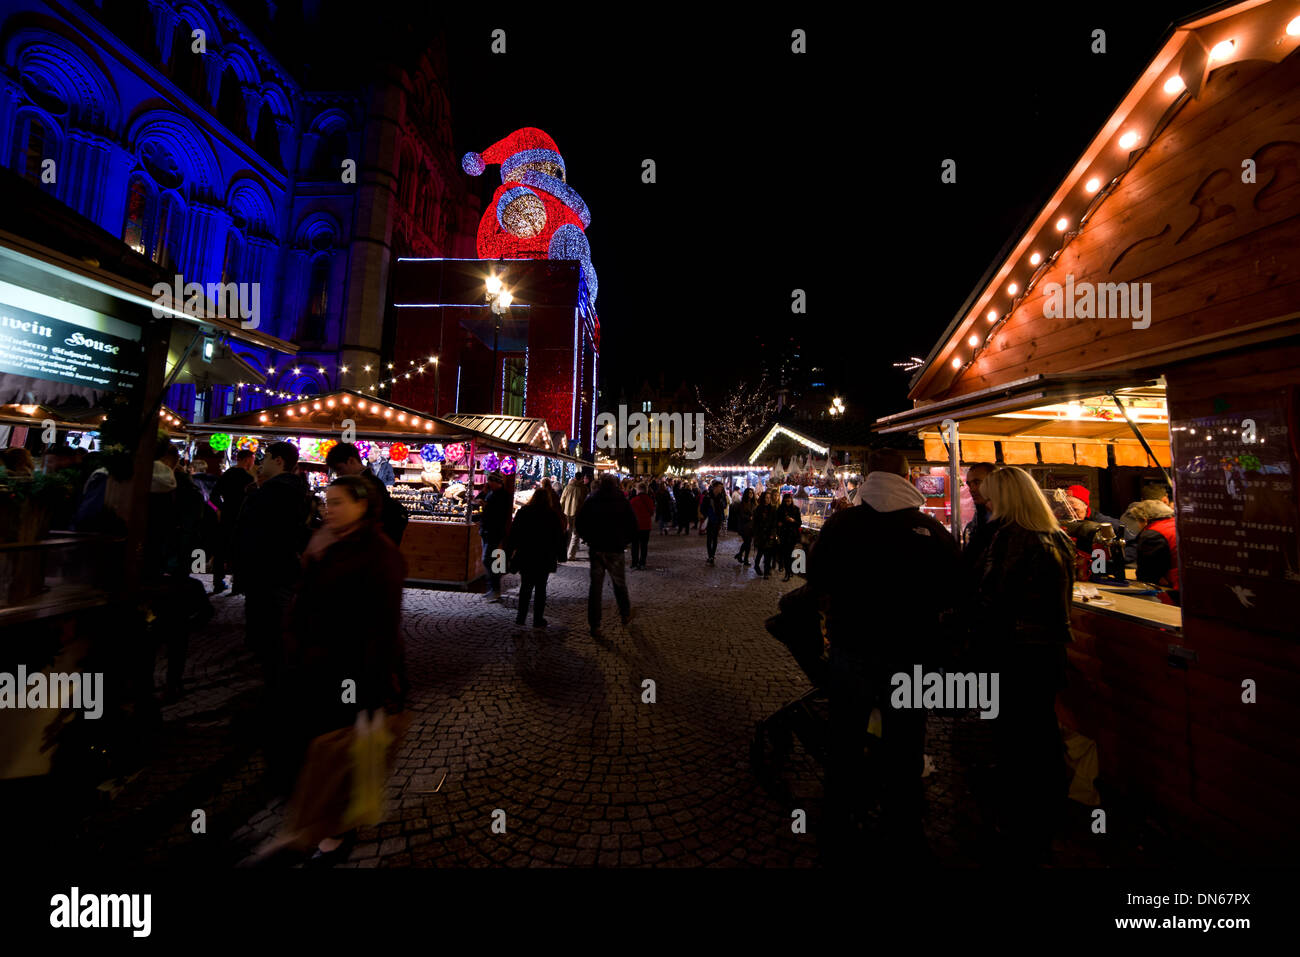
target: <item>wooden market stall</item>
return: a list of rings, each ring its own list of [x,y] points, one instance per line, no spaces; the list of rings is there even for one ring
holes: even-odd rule
[[[1300,587],[1296,473],[1300,468],[1300,82],[1300,10],[1291,2],[1245,2],[1180,23],[1046,204],[989,268],[911,383],[913,409],[879,420],[877,430],[921,432],[950,463],[954,480],[962,463],[987,459],[1037,468],[1096,468],[1109,479],[1126,468],[1167,473],[1173,488],[1183,607],[1074,604],[1071,686],[1059,699],[1061,723],[1096,741],[1105,791],[1135,798],[1181,831],[1251,862],[1289,862],[1300,845],[1295,795],[1300,791],[1300,631],[1295,619]],[[1112,481],[1113,510],[1126,503]]]

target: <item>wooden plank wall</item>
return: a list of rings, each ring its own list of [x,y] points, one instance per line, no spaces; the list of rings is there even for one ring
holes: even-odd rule
[[[1142,156],[972,364],[950,388],[935,386],[915,398],[936,398],[964,394],[1037,373],[1077,372],[1113,368],[1151,368],[1190,354],[1198,342],[1240,333],[1255,324],[1300,312],[1300,54],[1294,54],[1278,65],[1249,60],[1214,71],[1200,99],[1188,102]],[[1129,319],[1045,319],[1043,289],[1049,281],[1065,284],[1067,273],[1077,282],[1151,282],[1151,327],[1134,330]],[[1250,157],[1257,163],[1256,183],[1242,183],[1242,162]]]
[[[1233,823],[1247,833],[1253,846],[1281,859],[1300,851],[1300,614],[1290,633],[1251,631],[1227,621],[1184,615],[1184,644],[1199,655],[1188,671],[1192,801],[1206,812]],[[1167,375],[1171,419],[1183,416],[1187,405],[1220,395],[1260,392],[1300,383],[1300,339],[1262,349],[1249,349],[1171,368]],[[1242,680],[1255,679],[1259,691],[1257,704],[1242,703]]]

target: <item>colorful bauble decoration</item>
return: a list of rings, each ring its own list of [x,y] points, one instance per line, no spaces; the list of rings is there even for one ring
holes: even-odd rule
[[[453,443],[445,446],[445,459],[447,462],[454,463],[458,462],[465,457],[466,451],[464,443]]]
[[[232,441],[231,435],[224,433],[215,433],[209,437],[209,445],[212,450],[216,452],[224,452],[230,448]]]
[[[443,447],[439,444],[430,443],[422,447],[421,454],[423,460],[427,462],[442,462],[445,457]]]
[[[357,450],[362,461],[368,461],[370,457],[372,449],[372,443],[364,440],[358,440],[353,443]]]
[[[260,444],[258,438],[251,436],[242,436],[237,441],[236,445],[239,450],[247,450],[255,452],[258,450]]]
[[[322,461],[326,458],[332,449],[339,444],[337,440],[331,439],[328,439],[319,441],[318,453]]]
[[[483,464],[484,471],[493,471],[497,470],[500,463],[499,457],[494,452],[490,452],[484,457]]]
[[[401,462],[407,460],[409,453],[409,449],[402,442],[397,442],[392,445],[389,450],[389,455],[392,462]]]
[[[500,459],[499,468],[503,475],[510,475],[515,473],[517,469],[517,460],[509,455]]]

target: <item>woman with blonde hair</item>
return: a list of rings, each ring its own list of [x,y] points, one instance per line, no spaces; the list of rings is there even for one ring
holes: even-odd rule
[[[1069,622],[1074,576],[1074,543],[1061,527],[1047,499],[1028,472],[1014,467],[1001,467],[983,480],[982,493],[990,509],[994,530],[979,573],[977,623],[988,670],[999,675],[999,714],[994,728],[1001,831],[1010,839],[1012,852],[1021,863],[1035,865],[1049,862],[1053,821],[1067,792],[1068,778],[1063,759],[1063,746],[1055,714],[1055,696],[1065,685],[1066,645],[1071,639]]]

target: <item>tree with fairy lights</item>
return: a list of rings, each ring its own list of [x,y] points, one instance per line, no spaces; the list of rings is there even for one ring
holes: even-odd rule
[[[703,400],[697,385],[696,390],[697,399],[705,414],[704,424],[706,440],[714,450],[724,450],[733,447],[755,430],[767,424],[776,413],[777,405],[764,376],[753,389],[743,381],[730,393],[720,405],[712,407]]]

